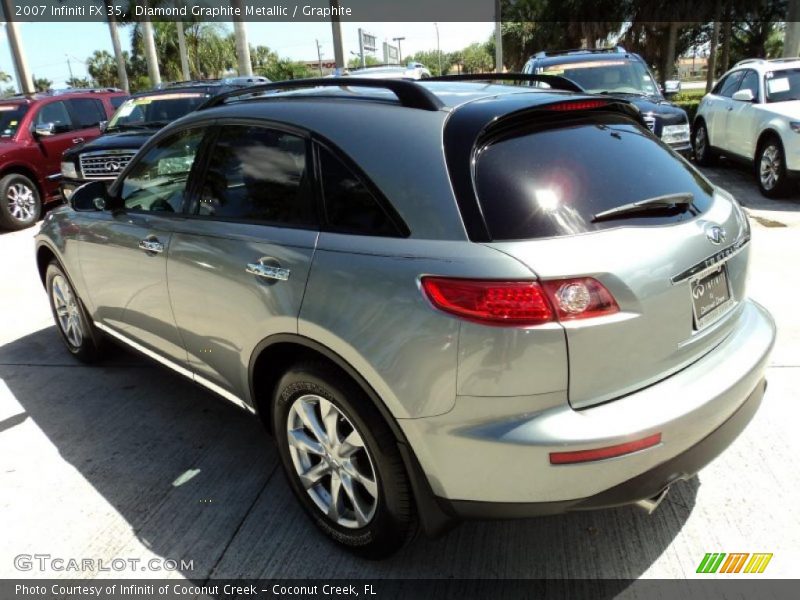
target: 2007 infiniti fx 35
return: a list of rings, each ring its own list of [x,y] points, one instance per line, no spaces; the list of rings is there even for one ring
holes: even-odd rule
[[[419,527],[432,534],[463,518],[520,517],[633,503],[654,508],[671,482],[690,477],[727,447],[752,418],[764,395],[764,368],[776,334],[771,316],[745,294],[750,235],[748,220],[737,202],[650,134],[635,108],[623,100],[587,96],[566,79],[528,75],[549,84],[549,89],[461,81],[317,80],[266,85],[225,94],[164,129],[144,146],[113,185],[89,183],[74,194],[70,206],[49,213],[36,240],[38,264],[62,341],[79,360],[96,360],[104,337],[118,340],[260,416],[273,432],[290,486],[309,515],[330,538],[363,556],[383,557],[400,547]]]

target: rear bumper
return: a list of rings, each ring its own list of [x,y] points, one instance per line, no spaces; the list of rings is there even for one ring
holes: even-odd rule
[[[724,423],[698,443],[676,456],[631,479],[590,497],[568,501],[537,503],[501,503],[439,500],[450,513],[461,519],[522,518],[582,510],[598,509],[631,504],[637,501],[654,497],[676,481],[689,479],[723,452],[738,436],[752,419],[761,403],[766,387],[766,380],[761,380],[742,405]]]
[[[433,494],[451,504],[455,513],[467,516],[489,516],[496,512],[511,517],[623,504],[654,495],[674,480],[691,476],[727,446],[750,419],[763,394],[764,369],[775,338],[775,325],[767,311],[752,301],[745,301],[740,308],[735,329],[716,348],[688,367],[662,381],[620,399],[577,411],[569,407],[565,391],[526,397],[458,397],[455,407],[447,415],[398,421],[430,485]],[[640,439],[660,432],[662,443],[638,452],[592,462],[558,465],[550,465],[549,453],[595,449]],[[486,509],[488,504],[497,504],[500,509]]]

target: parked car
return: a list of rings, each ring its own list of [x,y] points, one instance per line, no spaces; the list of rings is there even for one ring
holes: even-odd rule
[[[432,73],[423,65],[419,63],[410,63],[406,66],[398,65],[377,65],[348,71],[348,75],[355,77],[368,78],[399,79],[406,79],[417,80],[430,78]]]
[[[165,125],[195,109],[213,95],[257,84],[269,83],[266,77],[254,76],[223,79],[175,82],[162,85],[156,89],[136,94],[121,105],[104,128],[102,136],[80,145],[68,149],[61,158],[62,194],[67,199],[77,187],[89,181],[98,180],[110,181],[117,177],[140,147],[157,131]]]
[[[560,79],[543,76],[549,90],[508,85],[344,78],[282,82],[218,96],[153,136],[110,186],[91,182],[72,195],[70,206],[49,213],[36,240],[36,259],[61,339],[70,353],[87,363],[102,357],[102,340],[115,339],[261,417],[274,434],[284,471],[298,500],[321,531],[345,548],[375,558],[392,553],[421,528],[434,535],[461,518],[521,517],[634,503],[652,511],[673,482],[690,477],[727,447],[755,414],[765,389],[764,372],[776,331],[769,313],[745,295],[751,228],[737,201],[649,134],[637,109],[624,99],[559,91]]]
[[[119,90],[108,88],[104,89],[73,89],[15,96],[0,100],[0,229],[16,230],[32,226],[40,216],[43,205],[59,199],[60,159],[64,150],[100,135],[100,122],[106,121],[127,95]]]
[[[528,60],[523,69],[523,73],[558,75],[573,80],[589,93],[625,98],[638,107],[642,113],[649,129],[664,142],[678,152],[688,156],[691,152],[689,119],[685,111],[669,101],[662,92],[646,63],[638,54],[628,52],[620,46],[614,48],[584,49],[539,52]],[[681,88],[672,82],[668,89],[675,94]]]
[[[772,198],[784,197],[793,189],[800,174],[800,97],[800,59],[747,59],[739,62],[719,80],[712,90],[700,102],[695,119],[693,140],[696,160],[702,165],[712,165],[719,155],[754,165],[759,188],[763,195]]]

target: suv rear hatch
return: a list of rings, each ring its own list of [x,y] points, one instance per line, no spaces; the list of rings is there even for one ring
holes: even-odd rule
[[[722,341],[735,325],[745,290],[749,229],[744,213],[732,197],[715,189],[704,177],[650,134],[641,124],[610,106],[530,119],[516,115],[511,122],[501,120],[477,138],[472,171],[475,193],[491,246],[521,261],[541,280],[592,276],[610,291],[619,306],[619,312],[606,316],[561,321],[566,333],[569,362],[569,401],[574,408],[584,407],[615,399],[663,379],[700,358]]]

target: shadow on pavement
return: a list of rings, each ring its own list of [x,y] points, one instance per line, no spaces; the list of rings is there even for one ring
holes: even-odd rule
[[[0,347],[0,375],[27,415],[55,446],[60,454],[128,523],[136,538],[97,541],[111,556],[141,555],[141,543],[158,556],[194,560],[194,569],[181,574],[196,582],[212,578],[366,577],[379,578],[638,578],[670,545],[694,507],[699,480],[677,483],[662,506],[651,517],[630,507],[521,521],[466,523],[438,540],[419,538],[395,557],[378,563],[357,559],[329,544],[308,521],[284,481],[272,443],[256,419],[168,371],[121,351],[96,368],[79,365],[62,347],[53,326]],[[85,515],[63,514],[63,522],[75,527],[96,529],[98,537],[107,536],[102,524]],[[41,508],[30,507],[32,524]]]
[[[748,208],[765,211],[786,211],[793,212],[800,211],[800,183],[794,186],[794,190],[788,197],[779,199],[771,199],[762,195],[757,184],[755,172],[753,166],[729,160],[722,157],[715,167],[698,167],[713,183],[732,193],[742,205]]]

